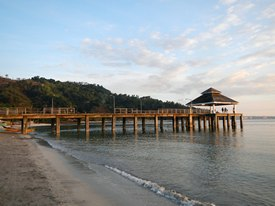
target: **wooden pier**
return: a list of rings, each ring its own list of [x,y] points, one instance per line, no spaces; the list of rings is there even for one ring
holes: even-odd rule
[[[7,121],[21,121],[21,130],[22,134],[26,134],[28,129],[29,121],[38,120],[51,120],[51,125],[56,134],[59,135],[61,130],[62,123],[71,120],[76,123],[77,130],[80,130],[81,124],[85,123],[85,130],[87,134],[93,130],[93,122],[100,121],[103,130],[107,129],[106,122],[107,121],[111,122],[111,131],[115,132],[118,126],[117,122],[122,121],[122,129],[126,131],[126,124],[131,122],[134,132],[138,131],[140,125],[144,133],[145,131],[147,122],[150,123],[154,122],[154,128],[156,132],[163,131],[164,125],[164,121],[170,121],[173,131],[181,131],[198,129],[199,130],[204,130],[208,129],[214,131],[221,129],[237,129],[237,120],[239,120],[240,128],[243,128],[243,115],[240,113],[206,113],[201,110],[194,111],[183,109],[171,109],[171,110],[141,111],[136,110],[131,113],[86,113],[64,114],[0,114],[0,120]]]

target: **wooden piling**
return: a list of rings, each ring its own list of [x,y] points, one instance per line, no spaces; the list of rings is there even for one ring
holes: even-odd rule
[[[155,131],[158,132],[158,115],[155,115],[154,120]]]
[[[176,117],[176,130],[178,133],[179,129],[179,119],[180,118]]]
[[[145,117],[142,117],[142,132],[145,133],[146,128],[145,130],[146,126],[146,124],[145,120],[146,122]]]
[[[216,113],[215,115],[215,128],[217,131],[220,127],[220,118]]]
[[[175,132],[177,127],[177,119],[175,115],[174,115],[172,120],[173,128],[174,133]]]
[[[199,115],[197,119],[198,123],[198,128],[200,132],[201,129],[201,119]]]
[[[207,118],[204,114],[203,119],[203,125],[205,131],[206,129],[206,124]]]
[[[236,116],[235,115],[231,117],[232,123],[231,122],[232,125],[232,129],[236,129]]]
[[[112,132],[114,132],[116,128],[116,116],[114,115],[112,115]]]
[[[240,118],[240,128],[243,129],[243,115],[241,113]]]
[[[27,134],[28,120],[29,119],[25,116],[24,116],[21,122],[21,133],[23,134]]]
[[[136,132],[138,128],[138,119],[135,115],[133,124],[134,128],[135,133]]]
[[[90,131],[90,125],[89,116],[86,115],[85,118],[85,131],[87,135]]]
[[[51,129],[53,133],[55,129],[55,119],[52,118],[51,121]]]
[[[161,133],[163,131],[164,123],[163,117],[160,117],[160,127]]]
[[[229,130],[230,127],[230,115],[228,113],[227,118],[227,126]]]
[[[189,114],[188,119],[188,123],[189,129],[193,129],[193,115],[191,114]]]
[[[106,119],[104,118],[102,118],[102,131],[105,131],[106,123]]]
[[[60,134],[60,117],[58,116],[56,116],[56,134]]]
[[[223,125],[223,130],[225,130],[226,129],[225,116],[222,117]]]
[[[81,128],[81,118],[77,118],[77,131],[79,132]]]
[[[122,119],[122,127],[123,131],[126,131],[126,118],[124,116]]]
[[[181,117],[181,128],[183,132],[184,130],[184,119],[185,118]]]

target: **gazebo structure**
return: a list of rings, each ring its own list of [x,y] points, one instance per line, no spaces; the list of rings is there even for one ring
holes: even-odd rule
[[[197,117],[198,121],[198,126],[200,129],[200,123],[201,119],[203,119],[204,125],[205,128],[205,123],[207,119],[209,123],[209,128],[216,129],[220,128],[219,127],[219,120],[223,120],[223,128],[225,128],[226,126],[226,119],[227,121],[227,127],[229,127],[230,127],[230,122],[231,120],[232,128],[236,128],[236,117],[239,117],[240,121],[241,128],[243,127],[242,118],[242,114],[238,113],[237,115],[236,110],[236,106],[238,102],[232,99],[221,94],[221,92],[211,87],[211,88],[208,89],[201,93],[202,95],[193,100],[186,104],[186,105],[190,106],[190,111],[189,126],[193,128],[193,123],[192,125],[193,120],[192,116]],[[207,110],[202,114],[197,113],[197,110],[191,111],[193,110],[193,106],[202,106],[206,107],[209,106],[211,110],[207,111]],[[216,106],[227,106],[229,105],[233,105],[233,112],[227,112],[229,111],[225,108],[222,109],[222,113],[216,111]]]
[[[239,103],[238,102],[232,99],[221,94],[221,92],[211,87],[205,91],[201,93],[202,95],[193,100],[186,104],[192,108],[192,106],[210,106],[210,113],[216,113],[216,106],[220,106],[233,105],[233,113],[235,113],[235,105]]]

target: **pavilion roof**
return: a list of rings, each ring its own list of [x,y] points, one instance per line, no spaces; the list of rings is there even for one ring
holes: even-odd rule
[[[211,87],[211,88],[208,89],[201,93],[202,95],[193,100],[188,103],[187,104],[187,105],[198,106],[203,106],[222,105],[234,105],[238,104],[238,102],[232,99],[221,94],[221,92]]]

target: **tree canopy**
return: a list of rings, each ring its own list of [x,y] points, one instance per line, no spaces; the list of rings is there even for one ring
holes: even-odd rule
[[[0,107],[31,107],[36,108],[51,107],[53,100],[54,104],[54,107],[75,107],[78,112],[109,112],[113,111],[113,101],[115,98],[116,107],[127,108],[131,108],[147,110],[155,110],[161,108],[186,108],[186,107],[178,103],[163,101],[149,97],[140,98],[139,96],[135,95],[119,94],[113,93],[100,85],[80,82],[63,82],[36,76],[30,79],[21,79],[13,80],[6,77],[0,77]]]

